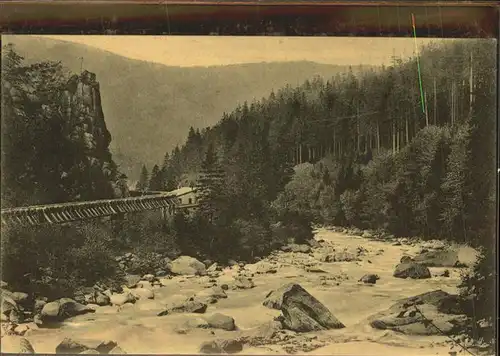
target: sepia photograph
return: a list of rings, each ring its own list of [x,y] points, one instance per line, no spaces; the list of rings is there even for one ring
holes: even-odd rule
[[[496,225],[496,173],[497,39],[393,38],[373,37],[29,35],[1,35],[1,351],[16,353],[108,354],[403,355],[495,355]]]

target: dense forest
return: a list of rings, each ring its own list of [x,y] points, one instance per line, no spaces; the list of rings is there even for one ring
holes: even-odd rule
[[[166,154],[164,162],[154,168],[150,178],[155,188],[173,189],[188,176],[198,176],[199,189],[212,185],[210,204],[201,208],[195,224],[207,224],[200,217],[209,212],[211,224],[199,229],[193,244],[208,253],[212,250],[239,257],[272,247],[271,236],[281,235],[272,229],[291,223],[304,236],[308,224],[314,222],[373,229],[400,236],[446,239],[471,245],[484,251],[473,275],[464,278],[463,293],[473,293],[481,299],[480,316],[490,319],[494,295],[494,274],[489,272],[494,264],[495,178],[495,148],[496,69],[495,42],[488,40],[458,40],[446,45],[437,43],[426,47],[419,56],[403,61],[395,57],[391,66],[356,74],[349,72],[327,80],[317,77],[296,88],[286,87],[263,100],[239,106],[233,112],[224,114],[219,124],[201,131],[191,129],[186,143]],[[219,172],[215,180],[206,172]],[[148,175],[143,166],[143,177]]]

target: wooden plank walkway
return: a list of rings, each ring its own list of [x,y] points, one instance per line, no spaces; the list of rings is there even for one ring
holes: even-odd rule
[[[58,224],[76,221],[100,218],[128,213],[152,210],[165,209],[171,212],[178,207],[177,195],[168,192],[158,193],[158,194],[115,199],[64,203],[11,208],[1,210],[1,220],[2,226],[16,225],[27,226],[32,226],[46,224]]]

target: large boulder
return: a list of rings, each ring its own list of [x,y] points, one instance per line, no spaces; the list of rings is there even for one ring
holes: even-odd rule
[[[401,278],[424,279],[431,278],[431,274],[429,269],[427,267],[420,264],[414,261],[410,260],[404,260],[396,266],[394,271],[393,276],[397,278]]]
[[[271,292],[267,295],[263,305],[269,308],[279,310],[283,313],[282,323],[285,328],[293,331],[302,332],[330,329],[337,329],[345,327],[326,307],[298,284],[290,283],[283,286],[276,290]]]
[[[192,257],[186,256],[181,256],[176,259],[170,263],[170,269],[173,274],[182,275],[205,275],[207,274],[205,265],[203,263]]]
[[[452,333],[470,322],[463,312],[462,303],[458,296],[449,294],[441,290],[436,290],[412,297],[401,299],[393,305],[387,310],[378,313],[368,318],[369,323],[374,328],[383,330],[388,329],[403,333],[409,335],[439,335]]]
[[[232,331],[236,329],[235,321],[232,317],[219,313],[215,313],[206,319],[206,320],[211,328],[221,329],[229,331]]]
[[[43,321],[61,321],[67,318],[88,313],[93,313],[96,311],[92,308],[84,305],[77,302],[72,299],[68,298],[61,298],[59,300],[45,304],[41,311],[41,317]]]
[[[207,308],[207,304],[193,299],[195,298],[187,299],[189,300],[174,303],[165,310],[159,313],[158,316],[162,316],[170,314],[179,313],[201,313],[199,314],[205,313]]]

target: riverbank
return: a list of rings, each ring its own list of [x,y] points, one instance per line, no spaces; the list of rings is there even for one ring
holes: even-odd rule
[[[250,288],[230,288],[234,278],[241,274],[242,266],[235,266],[222,269],[216,278],[205,276],[177,276],[160,279],[162,287],[153,287],[154,299],[139,299],[132,305],[95,307],[96,312],[69,318],[56,328],[38,328],[31,330],[25,335],[37,353],[54,353],[56,348],[64,338],[112,340],[128,353],[170,354],[198,353],[201,344],[210,340],[234,338],[273,320],[281,312],[264,307],[262,303],[270,291],[290,282],[299,284],[333,313],[346,327],[341,329],[312,332],[294,336],[272,344],[255,346],[245,345],[240,353],[249,354],[299,353],[359,355],[447,355],[450,350],[450,338],[442,335],[407,335],[390,330],[375,330],[367,321],[369,317],[388,308],[398,300],[436,290],[456,295],[462,268],[448,267],[429,267],[431,278],[422,279],[398,278],[393,277],[394,269],[403,255],[414,256],[431,246],[434,242],[405,243],[405,239],[381,241],[320,228],[315,231],[315,240],[321,242],[309,252],[277,252],[257,263],[244,266],[244,273],[250,277],[254,286]],[[174,301],[180,301],[206,290],[213,278],[217,286],[228,285],[227,297],[209,305],[204,315],[192,313],[179,313],[159,317],[158,313]],[[192,320],[219,312],[233,318],[237,327],[235,331],[185,326]],[[322,262],[325,252],[330,250],[355,256],[354,260],[339,262]],[[465,265],[471,265],[475,258],[473,249],[466,247],[454,246],[459,252],[460,262]],[[366,274],[376,274],[379,278],[375,284],[369,284],[358,281]],[[275,272],[262,268],[266,264],[272,264]]]

